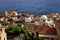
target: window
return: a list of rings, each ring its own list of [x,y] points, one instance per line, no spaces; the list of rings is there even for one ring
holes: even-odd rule
[[[50,19],[47,20],[50,21]]]
[[[43,20],[44,23],[46,20]]]
[[[50,25],[53,27],[54,27],[54,25]]]
[[[45,23],[42,24],[45,25]]]

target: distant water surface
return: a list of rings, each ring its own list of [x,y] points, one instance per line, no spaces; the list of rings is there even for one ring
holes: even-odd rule
[[[28,13],[41,14],[45,14],[53,12],[59,12],[60,14],[60,0],[0,0],[0,13],[4,12],[6,10],[10,12],[11,11],[15,11],[19,12]]]

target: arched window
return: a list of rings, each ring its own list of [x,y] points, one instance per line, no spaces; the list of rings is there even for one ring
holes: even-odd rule
[[[43,20],[44,23],[46,20]]]

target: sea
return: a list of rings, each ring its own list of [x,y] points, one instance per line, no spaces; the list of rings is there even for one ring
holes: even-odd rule
[[[20,12],[22,13],[26,13],[39,14],[37,15],[43,14],[47,14],[51,13],[56,12],[60,13],[60,0],[0,0],[0,13],[3,13],[5,11],[11,12],[12,11],[16,11],[20,13]]]

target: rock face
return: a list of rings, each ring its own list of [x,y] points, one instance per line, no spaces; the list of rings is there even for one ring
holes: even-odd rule
[[[24,34],[21,34],[17,36],[12,36],[7,39],[9,40],[23,40],[24,36]]]

